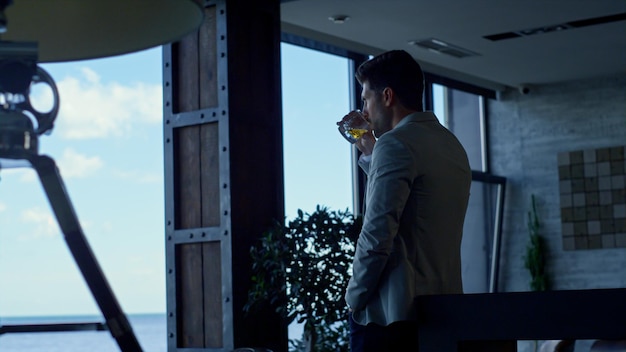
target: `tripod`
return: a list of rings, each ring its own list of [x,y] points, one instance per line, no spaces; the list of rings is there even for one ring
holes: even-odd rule
[[[105,318],[108,329],[118,344],[122,352],[138,352],[142,351],[129,323],[103,273],[87,241],[74,210],[55,162],[52,158],[38,153],[38,136],[51,130],[58,111],[59,100],[57,88],[51,76],[36,64],[37,47],[30,43],[2,43],[0,54],[0,160],[5,159],[16,161],[28,161],[37,173],[67,244],[92,294]],[[34,109],[30,102],[29,96],[31,84],[46,83],[53,91],[54,105],[49,112],[41,112]],[[74,326],[50,326],[54,324],[41,324],[28,326],[0,327],[0,334],[7,332],[50,331],[95,329],[102,330],[101,326],[90,324],[74,324]]]

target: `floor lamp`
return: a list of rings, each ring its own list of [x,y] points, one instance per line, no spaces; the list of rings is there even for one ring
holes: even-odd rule
[[[55,162],[51,157],[39,154],[39,137],[52,131],[59,108],[59,95],[53,79],[38,63],[83,60],[124,54],[176,41],[199,26],[204,16],[201,7],[193,0],[13,0],[0,0],[0,169],[10,167],[33,167],[36,171],[72,255],[105,319],[107,328],[123,352],[143,351],[128,321],[104,275],[85,237]],[[29,95],[34,84],[44,84],[49,86],[53,94],[53,107],[48,111],[38,111],[31,105]]]

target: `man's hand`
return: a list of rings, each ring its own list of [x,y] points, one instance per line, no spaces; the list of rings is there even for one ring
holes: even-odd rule
[[[376,142],[376,138],[374,136],[372,131],[370,130],[364,135],[359,139],[357,140],[355,144],[358,149],[365,155],[368,156],[372,154],[373,149]]]

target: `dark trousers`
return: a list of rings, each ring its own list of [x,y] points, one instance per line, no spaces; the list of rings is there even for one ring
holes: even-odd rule
[[[365,326],[357,323],[352,319],[352,314],[349,314],[350,330],[350,352],[418,352],[418,337],[417,322],[409,321],[396,322],[386,326],[382,326],[374,324],[369,324]]]

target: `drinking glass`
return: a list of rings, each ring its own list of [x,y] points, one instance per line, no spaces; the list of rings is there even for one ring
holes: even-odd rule
[[[353,144],[360,138],[369,131],[369,123],[365,119],[362,114],[360,110],[354,110],[347,114],[341,121],[337,122],[338,129],[342,136],[349,142]]]

